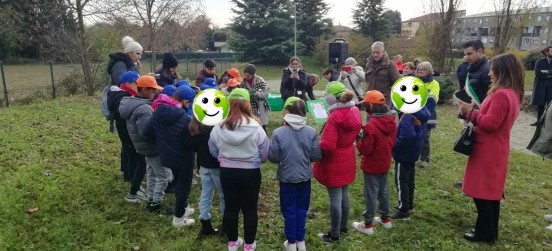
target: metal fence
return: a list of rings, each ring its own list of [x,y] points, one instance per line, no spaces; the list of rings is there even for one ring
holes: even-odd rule
[[[16,65],[7,65],[0,61],[0,80],[2,84],[2,91],[3,95],[0,99],[0,107],[8,107],[11,105],[21,103],[28,103],[38,98],[44,99],[49,98],[55,99],[56,96],[80,93],[84,93],[84,82],[82,78],[82,69],[80,65],[47,63]],[[178,72],[183,79],[194,80],[196,75],[203,67],[203,61],[207,58],[191,58],[187,57],[183,58],[178,55],[179,61]],[[218,54],[225,57],[209,57],[217,63],[216,72],[219,76],[228,69],[237,66],[232,55]],[[109,84],[107,72],[107,61],[105,62],[98,62],[93,65],[97,67],[96,81],[95,85],[98,90]],[[140,74],[146,74],[151,73],[161,65],[162,61],[162,57],[156,61],[156,65],[151,64],[150,58],[146,57],[141,63]]]

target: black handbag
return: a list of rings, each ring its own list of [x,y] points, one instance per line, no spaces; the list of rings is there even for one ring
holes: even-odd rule
[[[476,124],[476,119],[475,117],[473,124],[469,121],[462,131],[461,134],[454,144],[454,151],[469,156],[472,152],[474,143],[476,128],[475,130]],[[470,113],[468,118],[471,118],[471,116],[474,110],[473,109]]]

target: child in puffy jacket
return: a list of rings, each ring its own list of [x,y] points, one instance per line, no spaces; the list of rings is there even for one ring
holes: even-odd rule
[[[277,176],[280,183],[280,206],[285,222],[284,231],[287,239],[284,243],[284,246],[287,251],[306,250],[305,243],[305,235],[306,231],[305,224],[310,202],[312,170],[311,169],[311,162],[319,160],[321,156],[320,146],[317,139],[317,133],[315,129],[306,125],[307,121],[306,114],[306,105],[304,101],[297,97],[291,97],[286,100],[284,108],[284,125],[273,131],[269,154],[269,159],[271,162],[278,163]]]
[[[414,208],[413,204],[415,183],[415,162],[420,158],[427,130],[427,122],[430,116],[429,110],[425,106],[420,110],[413,114],[404,114],[401,119],[397,131],[397,137],[392,152],[393,157],[395,161],[395,183],[398,194],[399,204],[396,208],[398,209],[397,213],[391,216],[394,219],[409,219],[410,213]]]
[[[361,102],[366,108],[370,120],[363,128],[361,139],[357,141],[356,146],[361,155],[361,168],[363,172],[365,201],[364,222],[353,222],[352,226],[356,230],[362,233],[370,235],[374,233],[374,227],[373,222],[377,222],[387,229],[392,228],[391,217],[389,210],[389,193],[388,174],[391,163],[391,153],[395,140],[397,132],[396,123],[396,113],[388,108],[384,97],[382,93],[375,90],[367,92],[364,98]],[[376,210],[376,206],[379,201],[378,211],[382,217],[374,217]]]

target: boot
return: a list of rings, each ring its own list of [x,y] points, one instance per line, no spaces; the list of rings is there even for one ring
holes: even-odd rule
[[[217,229],[213,229],[211,222],[211,220],[206,220],[200,219],[201,223],[201,228],[199,233],[200,237],[203,236],[207,236],[219,234]]]
[[[218,234],[223,237],[225,236],[225,233],[223,228],[223,224],[221,224],[218,229]]]

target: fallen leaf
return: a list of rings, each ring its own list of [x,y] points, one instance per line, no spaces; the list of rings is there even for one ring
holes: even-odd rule
[[[140,250],[140,246],[134,246],[133,249],[134,250],[136,251]]]
[[[40,209],[36,207],[37,208],[28,208],[26,211],[29,213],[33,213],[38,211]]]

